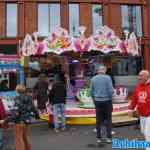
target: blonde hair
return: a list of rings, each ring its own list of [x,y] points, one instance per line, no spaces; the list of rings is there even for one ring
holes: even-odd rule
[[[16,92],[20,94],[23,93],[27,92],[26,91],[26,87],[23,85],[20,84],[16,86]]]

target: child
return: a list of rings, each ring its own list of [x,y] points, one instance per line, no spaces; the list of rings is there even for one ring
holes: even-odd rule
[[[59,132],[59,123],[60,123],[61,130],[65,130],[66,127],[65,122],[65,111],[66,95],[66,89],[64,77],[63,79],[62,76],[53,84],[52,88],[49,93],[49,98],[51,105],[52,103],[53,109],[53,117],[55,132]],[[58,121],[60,121],[61,118],[61,123]]]
[[[4,121],[7,122],[14,122],[15,124],[14,128],[15,140],[15,144],[16,150],[22,150],[26,149],[27,150],[31,150],[30,133],[29,123],[30,124],[31,124],[31,120],[34,115],[37,118],[35,119],[39,119],[39,115],[37,110],[35,108],[32,102],[32,98],[26,94],[26,89],[24,85],[17,85],[16,89],[17,95],[14,100],[14,107],[12,111],[11,110],[11,115]]]

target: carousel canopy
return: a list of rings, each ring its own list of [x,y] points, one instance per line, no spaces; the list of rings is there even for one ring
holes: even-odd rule
[[[107,26],[103,26],[99,29],[96,32],[96,33],[86,38],[84,34],[86,29],[84,26],[80,26],[82,27],[79,27],[79,36],[77,37],[73,37],[69,34],[67,30],[62,28],[59,28],[52,33],[47,37],[42,40],[42,41],[38,40],[38,33],[36,33],[36,32],[31,35],[27,34],[24,39],[21,47],[20,48],[20,52],[22,56],[41,55],[45,54],[46,53],[51,53],[60,54],[71,51],[76,52],[84,53],[85,52],[98,51],[107,54],[111,52],[117,52],[125,54],[130,54],[134,56],[139,55],[139,49],[137,39],[135,35],[136,34],[132,32],[129,36],[129,32],[127,35],[126,33],[126,38],[125,40],[121,40],[118,36],[116,36],[114,31],[108,27]]]

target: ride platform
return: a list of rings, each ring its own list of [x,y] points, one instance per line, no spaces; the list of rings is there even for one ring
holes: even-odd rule
[[[76,104],[67,104],[66,107],[66,123],[70,125],[95,125],[96,123],[96,118],[95,109],[88,109],[78,107],[78,105]],[[128,103],[121,103],[119,104],[113,104],[112,120],[113,124],[117,125],[118,124],[125,124],[135,122],[139,119],[134,117],[129,117],[128,114]],[[48,121],[49,124],[52,124],[53,122],[52,112],[50,112],[46,114],[43,114],[40,116],[42,120],[44,120]]]

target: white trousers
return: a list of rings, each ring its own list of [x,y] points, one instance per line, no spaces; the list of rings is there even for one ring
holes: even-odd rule
[[[150,142],[150,117],[140,117],[140,125],[141,131],[144,136],[146,141]],[[146,150],[150,150],[150,148],[146,148]]]

